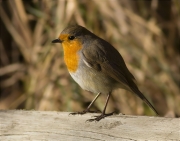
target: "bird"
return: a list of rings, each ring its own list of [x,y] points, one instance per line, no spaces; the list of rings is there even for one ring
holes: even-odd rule
[[[84,27],[79,25],[70,25],[64,29],[60,34],[58,38],[52,41],[52,43],[61,43],[63,48],[64,54],[64,60],[70,75],[77,82],[81,88],[97,95],[95,97],[86,109],[81,112],[72,113],[73,115],[80,114],[84,114],[89,112],[92,105],[97,99],[101,94],[107,94],[107,96],[104,108],[101,114],[92,118],[86,121],[92,122],[93,121],[99,121],[105,117],[110,116],[114,114],[114,112],[106,114],[106,109],[113,90],[120,88],[131,92],[137,95],[141,99],[158,115],[157,111],[137,87],[135,78],[128,69],[123,58],[119,52],[109,43],[103,39],[99,37]]]

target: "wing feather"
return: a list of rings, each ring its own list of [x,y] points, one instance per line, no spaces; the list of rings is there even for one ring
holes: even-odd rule
[[[124,61],[122,57],[118,51],[112,46],[108,43],[106,41],[103,45],[103,41],[99,42],[95,41],[97,42],[91,44],[95,44],[92,46],[88,46],[83,49],[82,52],[86,62],[93,68],[97,70],[98,71],[103,71],[101,72],[111,77],[117,81],[123,83],[129,86],[127,78],[128,79],[135,79],[133,75],[131,74],[126,66]]]

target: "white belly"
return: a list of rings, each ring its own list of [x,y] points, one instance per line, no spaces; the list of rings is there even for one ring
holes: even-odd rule
[[[82,89],[95,93],[100,93],[98,92],[104,93],[106,94],[110,92],[115,88],[117,88],[117,86],[116,81],[107,76],[106,76],[100,72],[97,71],[92,68],[89,67],[84,64],[82,67],[75,72],[71,73],[70,71],[70,74],[75,81],[82,87]]]

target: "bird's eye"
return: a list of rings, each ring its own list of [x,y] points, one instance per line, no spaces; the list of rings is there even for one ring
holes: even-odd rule
[[[76,37],[74,36],[70,36],[68,37],[70,41],[71,40],[72,40]]]

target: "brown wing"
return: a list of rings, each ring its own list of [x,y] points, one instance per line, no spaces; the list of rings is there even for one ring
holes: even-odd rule
[[[135,79],[133,75],[131,74],[127,68],[123,59],[119,52],[112,46],[108,43],[104,41],[104,40],[100,42],[96,40],[93,44],[95,45],[91,46],[88,46],[83,49],[82,52],[86,61],[86,62],[90,64],[92,68],[96,69],[98,71],[103,71],[101,72],[113,78],[117,81],[119,82],[123,82],[124,84],[129,85],[128,83],[128,79],[132,79],[131,80]]]

